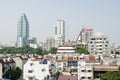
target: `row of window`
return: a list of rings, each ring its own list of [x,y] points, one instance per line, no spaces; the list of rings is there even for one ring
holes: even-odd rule
[[[106,40],[106,38],[91,38],[91,40]]]
[[[80,80],[83,79],[91,79],[91,77],[81,77]]]
[[[100,47],[108,47],[108,45],[96,45],[98,46],[91,45],[91,47],[97,47],[95,48]]]
[[[92,70],[81,70],[81,72],[92,72]]]
[[[93,43],[110,43],[108,41],[104,42],[105,41],[98,41],[100,42],[96,41],[90,41],[91,45]]]

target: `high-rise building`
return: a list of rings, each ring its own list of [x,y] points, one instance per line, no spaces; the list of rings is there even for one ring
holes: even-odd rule
[[[93,35],[93,29],[89,28],[85,28],[83,27],[78,36],[77,40],[76,41],[79,46],[80,44],[80,47],[87,48],[88,42],[89,42],[89,38]]]
[[[25,14],[24,15],[24,12],[18,21],[17,28],[17,47],[22,47],[28,45],[29,45],[28,39],[29,37],[29,23]]]
[[[64,20],[57,20],[57,35],[61,35],[62,37],[63,42],[65,42],[65,24]]]
[[[55,28],[55,38],[54,36],[55,40],[55,47],[57,47],[63,45],[63,44],[65,41],[65,24],[64,20],[59,20],[61,19],[57,20],[57,22]]]
[[[110,53],[110,49],[108,37],[99,32],[98,32],[94,35],[96,36],[91,36],[89,40],[88,46],[88,50],[90,53],[91,54],[100,54],[98,55],[103,54],[109,54]]]
[[[55,47],[55,41],[54,37],[48,37],[46,40],[46,50],[49,50],[53,47]]]

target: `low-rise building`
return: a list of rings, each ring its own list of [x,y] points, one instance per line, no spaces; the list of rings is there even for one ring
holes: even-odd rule
[[[23,67],[26,62],[27,62],[28,58],[28,56],[16,56],[12,58],[15,62],[16,66],[23,70]]]
[[[49,79],[50,80],[54,78],[54,75],[56,71],[55,63],[51,61],[43,60],[31,59],[33,60],[28,60],[26,64],[24,66],[23,74],[23,78],[26,80],[38,80]]]
[[[11,68],[15,68],[16,67],[15,64],[14,60],[10,58],[3,58],[5,59],[0,59],[0,79],[3,79],[4,78],[7,71]]]
[[[57,52],[57,53],[61,53],[59,54],[64,53],[62,54],[66,53],[64,54],[68,53],[70,54],[71,53],[75,53],[76,48],[73,44],[72,42],[67,42],[62,45],[58,47]]]

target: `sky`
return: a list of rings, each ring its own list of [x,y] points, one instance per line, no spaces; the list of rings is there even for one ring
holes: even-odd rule
[[[0,44],[11,44],[17,41],[17,22],[20,17],[22,13],[25,13],[28,19],[30,27],[30,37],[36,37],[38,42],[45,42],[46,38],[49,37],[54,37],[54,28],[58,19],[62,19],[65,21],[66,35],[66,41],[68,40],[75,41],[77,38],[82,28],[82,26],[93,29],[94,33],[98,32],[102,32],[104,35],[108,36],[111,43],[115,43],[116,45],[120,45],[120,0],[0,0]]]

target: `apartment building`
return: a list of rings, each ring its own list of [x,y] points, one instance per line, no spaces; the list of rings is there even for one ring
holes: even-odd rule
[[[98,55],[105,54],[109,54],[110,52],[109,42],[108,37],[99,32],[98,32],[94,35],[96,36],[91,36],[88,44],[88,51],[91,52],[89,53],[93,55],[96,54],[100,54]]]
[[[45,79],[52,80],[54,77],[54,75],[56,71],[55,63],[51,61],[43,60],[32,59],[28,60],[26,64],[24,66],[23,74],[23,78],[26,80],[41,80]]]

